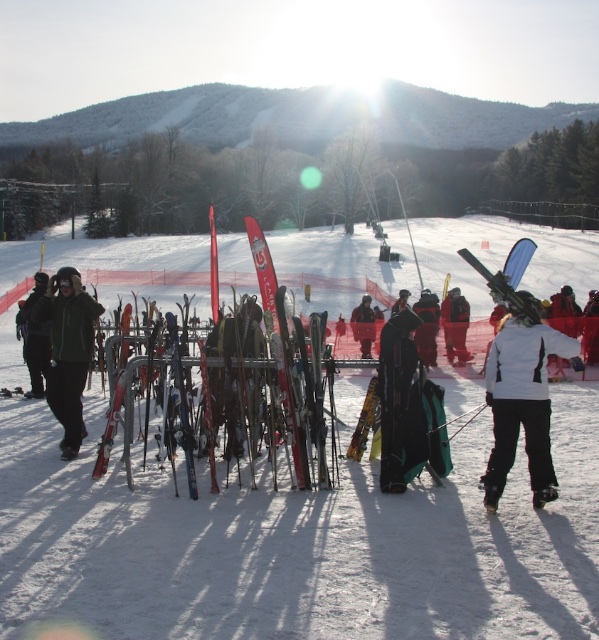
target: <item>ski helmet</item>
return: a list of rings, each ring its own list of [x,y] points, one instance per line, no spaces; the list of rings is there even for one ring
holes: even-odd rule
[[[460,296],[461,294],[461,290],[459,287],[455,287],[449,291],[449,294],[457,296]]]
[[[65,266],[60,268],[56,274],[56,278],[59,282],[62,280],[68,280],[72,283],[72,278],[75,274],[81,279],[81,272],[74,267],[69,266]]]
[[[408,298],[411,296],[411,292],[409,290],[405,289],[401,289],[399,292],[399,297],[402,298]]]
[[[534,296],[531,292],[524,290],[516,291],[516,294],[522,303],[530,310],[537,313],[542,309],[541,301]],[[516,305],[509,299],[508,304],[509,311],[515,316],[525,316],[526,314]]]
[[[562,296],[563,295],[567,297],[573,295],[573,290],[571,286],[569,285],[564,285],[561,289]]]
[[[421,296],[431,295],[431,290],[427,288],[426,288],[421,291]]]
[[[599,292],[596,290],[590,290],[589,293],[589,298],[595,298]]]
[[[372,297],[369,295],[364,295],[362,298],[362,303],[371,302],[372,302]]]

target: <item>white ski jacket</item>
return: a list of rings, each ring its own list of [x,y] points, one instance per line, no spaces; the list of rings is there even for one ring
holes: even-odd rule
[[[518,318],[509,318],[492,343],[486,368],[486,390],[493,394],[494,399],[511,399],[544,400],[549,398],[547,367],[547,358],[550,353],[563,358],[570,358],[580,355],[581,346],[578,341],[544,324],[529,326],[522,324]]]

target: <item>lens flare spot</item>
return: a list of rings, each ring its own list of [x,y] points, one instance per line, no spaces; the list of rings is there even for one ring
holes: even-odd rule
[[[319,188],[322,182],[322,174],[320,170],[315,167],[311,166],[303,169],[300,176],[300,182],[303,187],[308,190],[313,190]]]

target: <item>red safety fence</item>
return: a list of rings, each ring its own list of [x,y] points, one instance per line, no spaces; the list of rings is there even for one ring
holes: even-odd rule
[[[129,289],[147,286],[193,286],[210,288],[210,272],[184,272],[167,270],[137,271],[89,269],[81,271],[83,282],[99,286],[125,286]],[[289,287],[304,287],[309,284],[313,291],[320,288],[326,291],[337,290],[342,291],[351,290],[363,293],[367,292],[387,306],[391,306],[395,299],[384,292],[373,282],[367,279],[347,278],[332,278],[302,273],[279,273],[279,281]],[[238,289],[258,289],[258,282],[255,273],[233,272],[219,271],[219,283],[222,288],[232,286]],[[0,298],[0,314],[5,312],[35,286],[33,277],[28,277]]]
[[[0,314],[5,312],[21,299],[27,298],[32,289],[35,285],[34,277],[29,277],[16,285],[13,289],[9,290],[5,295],[0,298]]]
[[[437,366],[431,367],[429,376],[434,378],[455,377],[481,378],[484,367],[488,346],[494,335],[494,329],[487,318],[475,318],[468,324],[452,323],[453,331],[465,335],[466,365],[461,367],[458,355],[447,349],[444,329],[440,328],[431,345],[429,334],[428,356],[435,359]],[[210,288],[210,272],[142,271],[121,271],[90,269],[82,272],[84,282],[96,285],[124,286],[131,288],[146,286],[192,286]],[[566,363],[563,368],[555,366],[557,377],[570,381],[599,380],[599,317],[551,320],[552,327],[582,340],[581,357],[589,364],[585,372],[574,372]],[[384,321],[370,324],[363,328],[347,320],[344,325],[340,325],[330,318],[327,343],[333,344],[333,356],[339,360],[362,359],[361,338],[368,332],[372,333],[371,356],[376,360],[379,355],[379,337]],[[290,287],[304,287],[309,284],[314,289],[366,292],[387,308],[392,306],[396,298],[384,291],[374,281],[351,278],[331,278],[302,273],[279,274],[279,281]],[[219,278],[221,287],[233,286],[237,289],[257,289],[256,273],[230,272],[220,271]],[[0,314],[9,310],[18,300],[26,297],[35,284],[33,277],[28,277],[0,298]]]

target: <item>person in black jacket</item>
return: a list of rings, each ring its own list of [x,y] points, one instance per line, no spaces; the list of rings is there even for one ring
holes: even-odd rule
[[[30,318],[33,308],[39,299],[45,295],[49,279],[48,273],[37,272],[34,277],[35,285],[33,291],[21,307],[16,316],[16,325],[21,328],[19,332],[24,342],[23,354],[29,371],[31,383],[31,390],[25,393],[25,397],[32,399],[43,399],[45,395],[45,387],[44,383],[48,378],[51,360],[51,343],[50,339],[51,321],[37,322]]]
[[[408,406],[409,393],[419,363],[418,350],[413,338],[413,332],[422,324],[422,320],[408,307],[390,318],[381,331],[380,347],[378,392],[381,403],[381,462],[380,485],[381,491],[387,493],[404,493],[407,487],[404,476],[402,455],[405,433],[405,426],[402,417]]]
[[[360,342],[361,359],[372,359],[372,345],[376,337],[375,315],[374,311],[371,307],[372,299],[370,295],[367,294],[362,297],[362,301],[360,305],[353,309],[350,322],[354,335],[354,339]]]
[[[37,302],[32,311],[32,318],[38,322],[51,321],[52,362],[47,383],[46,396],[48,404],[56,418],[64,426],[65,434],[60,444],[63,460],[68,461],[75,459],[78,455],[82,440],[87,434],[83,419],[81,398],[85,385],[90,364],[93,358],[94,344],[94,322],[106,309],[84,290],[81,280],[81,274],[75,267],[62,267],[50,280],[45,294]]]

